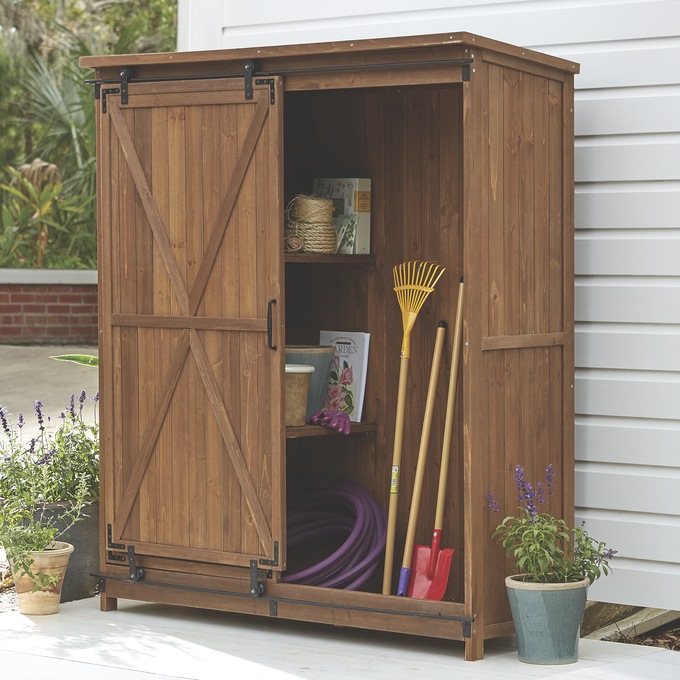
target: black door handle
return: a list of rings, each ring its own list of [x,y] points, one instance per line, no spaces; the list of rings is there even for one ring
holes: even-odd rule
[[[267,323],[268,347],[271,350],[276,350],[277,348],[273,343],[273,312],[272,312],[274,304],[277,304],[275,299],[268,300]]]

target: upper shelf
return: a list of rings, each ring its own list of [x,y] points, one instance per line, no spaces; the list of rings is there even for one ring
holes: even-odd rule
[[[369,265],[374,263],[374,256],[370,254],[366,255],[327,254],[297,252],[286,252],[284,258],[286,263],[307,263],[316,264]]]

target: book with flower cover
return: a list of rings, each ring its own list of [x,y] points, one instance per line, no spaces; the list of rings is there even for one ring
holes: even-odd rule
[[[326,410],[338,410],[346,412],[353,423],[361,421],[366,382],[370,334],[363,332],[322,331],[320,333],[320,345],[331,345],[336,349],[331,368],[325,406]]]

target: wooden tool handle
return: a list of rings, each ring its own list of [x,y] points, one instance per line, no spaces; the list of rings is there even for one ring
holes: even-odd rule
[[[391,587],[395,540],[398,496],[399,490],[399,478],[403,437],[403,429],[409,361],[408,357],[402,356],[400,360],[400,369],[397,404],[392,466],[390,473],[389,501],[383,582],[383,594],[390,594]]]
[[[437,501],[434,526],[435,530],[441,530],[443,521],[447,480],[453,427],[454,423],[454,414],[458,369],[462,337],[462,318],[464,283],[461,278],[458,290],[458,296],[457,309],[454,330],[452,355],[448,397],[447,402],[440,471]]]
[[[419,509],[426,463],[438,381],[440,366],[447,326],[445,321],[440,321],[437,329],[425,408],[419,448],[415,478],[408,523],[402,566],[410,569],[412,558],[418,514]]]

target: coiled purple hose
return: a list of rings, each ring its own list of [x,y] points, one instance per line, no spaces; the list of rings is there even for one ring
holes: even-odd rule
[[[286,573],[283,577],[284,582],[351,590],[355,590],[367,581],[378,565],[385,547],[386,533],[386,513],[365,489],[351,482],[338,482],[323,480],[292,486],[288,492],[287,541],[289,549],[329,534],[341,532],[346,538],[338,549],[319,563],[294,573]]]

